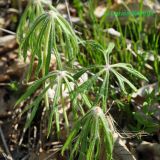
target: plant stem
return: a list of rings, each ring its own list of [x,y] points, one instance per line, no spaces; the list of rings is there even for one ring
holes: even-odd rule
[[[64,105],[65,107],[65,100],[63,96],[63,87],[62,89],[63,84],[61,87],[61,93],[62,101],[63,113],[66,125],[67,133],[68,135],[69,133],[69,123],[66,111]]]

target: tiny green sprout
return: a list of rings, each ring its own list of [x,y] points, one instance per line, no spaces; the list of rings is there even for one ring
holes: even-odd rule
[[[82,159],[90,160],[97,159],[101,159],[102,153],[106,160],[110,160],[112,159],[113,145],[113,140],[112,133],[110,129],[106,118],[101,108],[99,107],[93,107],[76,123],[73,129],[64,145],[62,149],[62,156],[64,153],[64,151],[70,148],[71,150],[70,156],[70,160],[73,160],[75,156],[79,160],[84,160]],[[103,153],[100,151],[104,151]]]
[[[18,83],[15,81],[12,82],[8,84],[10,85],[8,85],[10,90],[14,91],[18,91]]]

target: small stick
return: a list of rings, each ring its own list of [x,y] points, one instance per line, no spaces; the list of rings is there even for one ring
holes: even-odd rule
[[[68,17],[71,25],[73,28],[72,20],[71,22],[71,17],[69,9],[68,1],[66,0],[65,1],[65,2],[67,10]]]
[[[0,32],[1,31],[14,35],[16,35],[16,33],[6,29],[2,28],[0,28]]]

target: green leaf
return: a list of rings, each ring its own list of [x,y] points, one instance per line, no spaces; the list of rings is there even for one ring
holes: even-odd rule
[[[46,18],[46,14],[45,13],[43,14],[36,19],[32,26],[27,34],[25,39],[20,44],[20,51],[23,52],[23,56],[25,61],[26,61],[28,48],[31,48],[29,46],[30,38],[33,33],[38,25],[39,23],[40,25],[40,22]]]
[[[97,108],[93,107],[95,108],[90,109],[81,119],[77,121],[71,133],[65,143],[62,149],[62,155],[66,149],[73,145],[73,147],[69,149],[71,149],[70,158],[71,160],[75,158],[76,156],[80,156],[77,158],[80,160],[87,159],[85,160],[90,160],[95,159],[96,156],[98,160],[101,157],[98,157],[101,149],[100,146],[100,138],[104,138],[107,151],[107,158],[110,160],[111,160],[112,156],[113,146],[113,138],[110,130],[108,127],[107,120],[106,122],[105,116],[103,112],[98,112],[97,114],[95,109],[97,109]],[[73,141],[74,137],[75,139],[75,144]],[[102,134],[102,131],[104,131],[104,134]],[[102,136],[100,137],[100,135],[104,135]],[[98,109],[101,110],[99,107]],[[95,152],[96,150],[96,154]]]
[[[118,67],[122,68],[126,70],[130,73],[136,76],[137,77],[138,77],[147,81],[148,81],[146,77],[144,76],[139,72],[132,67],[132,65],[124,63],[119,63],[111,65],[112,69],[114,67]]]
[[[90,108],[92,108],[92,104],[90,102],[88,98],[85,94],[81,94],[82,97],[86,105]]]
[[[106,71],[106,74],[101,87],[100,88],[99,96],[97,96],[96,105],[101,97],[102,98],[103,106],[102,106],[104,111],[106,111],[107,104],[106,103],[106,102],[108,98],[109,83],[109,73],[110,75],[109,71]]]
[[[108,45],[108,47],[106,51],[105,50],[105,54],[108,54],[109,55],[112,51],[114,49],[115,45],[113,42],[110,42]]]
[[[62,152],[61,150],[62,155],[64,155],[64,151],[69,147],[72,142],[73,138],[75,137],[79,130],[80,124],[80,120],[78,121],[77,122],[73,129],[69,135],[64,145],[63,144]]]
[[[110,42],[108,46],[107,50],[104,51],[104,55],[106,63],[107,64],[109,64],[109,56],[113,49],[114,49],[115,45],[113,42]]]
[[[40,79],[35,81],[34,84],[31,85],[27,90],[18,100],[15,105],[16,106],[20,103],[25,100],[30,96],[32,95],[30,94],[33,94],[44,81],[50,77],[54,75],[54,73],[52,73]]]
[[[103,125],[104,133],[104,138],[106,139],[105,143],[106,143],[105,147],[106,145],[107,159],[110,160],[112,159],[113,147],[113,139],[112,134],[109,128],[108,129],[108,125],[104,114],[101,114],[100,119]]]
[[[71,93],[75,96],[79,94],[84,93],[84,92],[89,90],[93,85],[99,77],[104,71],[105,70],[103,70],[99,72],[86,81],[81,85],[77,87],[75,91],[74,91]]]
[[[27,129],[30,125],[33,119],[34,118],[38,108],[39,104],[47,90],[49,89],[50,85],[48,85],[42,92],[33,102],[31,105],[26,106],[22,113],[22,114],[28,110],[32,108],[33,108],[31,112],[31,114],[27,120],[25,125],[25,129]]]
[[[51,57],[53,44],[52,30],[52,26],[51,22],[49,22],[47,28],[46,29],[46,33],[45,40],[46,40],[45,44],[44,48],[45,46],[46,53],[44,53],[48,55],[45,55],[46,57],[45,56],[46,60],[44,65],[45,67],[45,75],[47,75],[49,71]]]
[[[94,156],[93,156],[96,143],[96,141],[98,137],[97,138],[98,134],[97,136],[98,132],[98,128],[99,130],[98,126],[99,120],[98,121],[99,117],[97,116],[93,119],[93,124],[92,122],[91,127],[90,131],[91,129],[91,134],[89,142],[90,142],[86,157],[87,159],[88,160],[92,160]]]
[[[46,27],[48,23],[48,18],[46,18],[46,19],[43,23],[42,28],[41,26],[41,31],[40,31],[36,47],[35,51],[38,57],[38,65],[35,72],[37,77],[39,76],[37,75],[41,72],[40,71],[42,68],[43,61],[44,61],[42,57],[43,53],[42,48],[44,47],[42,45],[44,40],[45,40],[44,36],[46,29]]]
[[[128,84],[135,92],[137,89],[130,81],[120,74],[116,71],[117,70],[112,69],[111,70],[115,75],[117,78],[119,82],[120,86],[124,93],[127,93],[124,86],[124,82]]]
[[[51,129],[53,117],[53,114],[56,113],[56,123],[57,128],[57,132],[61,131],[60,130],[59,123],[59,118],[57,118],[58,117],[60,116],[57,115],[58,113],[58,109],[54,109],[58,106],[58,101],[60,96],[60,92],[61,84],[62,83],[60,78],[59,80],[58,78],[58,83],[56,87],[55,93],[53,101],[53,106],[52,104],[51,112],[49,116],[48,128],[48,132],[47,136],[49,136]]]
[[[20,20],[20,22],[18,26],[17,33],[17,38],[19,42],[20,43],[22,39],[23,37],[24,39],[24,33],[28,31],[30,28],[30,27],[35,19],[37,17],[43,13],[44,12],[43,7],[41,2],[43,1],[39,0],[38,3],[34,3],[36,2],[32,0],[30,0]]]

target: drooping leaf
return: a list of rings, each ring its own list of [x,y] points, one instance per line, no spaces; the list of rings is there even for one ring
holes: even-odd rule
[[[60,80],[59,78],[58,83],[56,87],[55,93],[52,106],[51,108],[51,112],[49,116],[48,127],[48,136],[49,136],[51,129],[52,124],[53,116],[54,113],[58,114],[58,109],[56,109],[58,105],[58,102],[60,95],[61,80],[61,78]],[[56,115],[56,121],[57,131],[58,133],[60,128],[59,125],[59,119],[58,117],[57,119],[58,115]]]
[[[137,77],[145,80],[148,81],[146,77],[144,76],[139,72],[133,68],[130,64],[122,63],[119,63],[111,65],[111,67],[117,67],[122,68],[126,70],[130,73]]]
[[[34,101],[31,105],[26,106],[22,113],[22,114],[27,111],[27,110],[32,109],[31,112],[30,116],[29,117],[26,122],[25,127],[26,130],[30,125],[33,119],[34,118],[40,103],[44,95],[49,88],[50,86],[49,84],[42,92]]]
[[[90,160],[95,159],[95,157],[98,159],[100,159],[100,154],[99,154],[101,150],[100,141],[103,140],[106,148],[105,149],[107,153],[107,157],[106,158],[107,160],[111,160],[112,156],[113,146],[113,138],[111,132],[107,123],[107,121],[103,112],[99,107],[93,107],[79,120],[78,121],[73,128],[73,129],[62,149],[62,154],[67,148],[71,147],[70,159],[72,160],[73,159],[78,155],[79,156],[78,159],[83,160],[83,159]],[[103,130],[103,134],[101,134],[102,132]],[[74,140],[75,138],[75,142]]]
[[[35,81],[34,84],[31,85],[27,90],[18,100],[15,105],[16,106],[20,103],[25,100],[30,96],[32,95],[30,94],[32,94],[37,90],[40,85],[42,85],[43,82],[50,77],[54,75],[54,73],[50,73],[52,74],[47,75],[44,77],[40,79]]]

